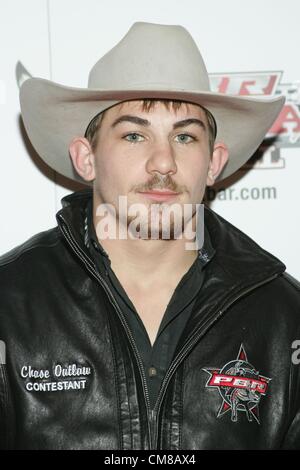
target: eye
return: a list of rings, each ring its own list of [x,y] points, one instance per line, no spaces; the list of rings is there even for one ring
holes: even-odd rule
[[[180,134],[175,137],[179,139],[177,141],[180,143],[186,144],[191,142],[197,140],[196,138],[188,134]]]
[[[144,140],[144,137],[139,134],[135,132],[134,132],[127,134],[122,138],[130,142],[137,143],[135,142],[140,142]]]

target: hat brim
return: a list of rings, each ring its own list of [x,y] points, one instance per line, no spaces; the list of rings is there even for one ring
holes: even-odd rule
[[[73,180],[90,185],[79,176],[75,170],[69,155],[68,148],[71,141],[75,136],[84,136],[87,126],[95,115],[120,102],[134,99],[153,98],[165,98],[181,100],[197,104],[209,110],[214,116],[217,126],[217,133],[216,140],[223,142],[227,145],[229,152],[229,159],[218,179],[219,181],[229,176],[237,170],[254,154],[277,117],[285,101],[283,96],[268,98],[258,98],[228,95],[211,92],[203,92],[199,90],[165,89],[155,85],[149,90],[145,89],[107,90],[67,87],[45,79],[37,78],[30,78],[23,83],[20,90],[20,101],[23,120],[26,131],[35,149],[43,160],[53,169],[59,173]]]

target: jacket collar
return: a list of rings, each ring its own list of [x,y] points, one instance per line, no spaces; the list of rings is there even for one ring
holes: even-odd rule
[[[273,275],[282,273],[285,269],[285,265],[273,255],[263,249],[249,237],[213,211],[209,208],[205,206],[205,227],[207,228],[209,236],[205,237],[205,241],[202,251],[204,258],[204,262],[209,262],[213,257],[213,262],[208,263],[210,275],[214,275],[217,269],[219,275],[223,280],[226,285],[238,285],[242,279],[245,283],[269,277]],[[86,230],[85,223],[87,203],[92,199],[92,189],[89,188],[84,190],[75,192],[66,196],[61,200],[62,204],[62,208],[56,215],[59,226],[66,223],[79,247],[89,256],[89,251],[84,242]]]

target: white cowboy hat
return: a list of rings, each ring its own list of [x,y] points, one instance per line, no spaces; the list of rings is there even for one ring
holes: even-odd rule
[[[45,79],[31,78],[25,81],[20,88],[20,103],[25,128],[34,147],[45,162],[56,171],[74,180],[87,184],[77,173],[72,164],[68,151],[69,142],[76,136],[84,136],[88,125],[95,115],[122,101],[147,98],[167,98],[192,102],[208,109],[214,117],[217,125],[217,140],[225,143],[229,150],[229,161],[217,180],[224,179],[243,165],[253,154],[274,122],[284,103],[284,97],[260,98],[233,96],[211,92],[206,68],[201,55],[192,37],[184,27],[177,25],[165,25],[142,22],[135,22],[120,42],[101,58],[93,67],[89,75],[88,88],[77,88],[64,86]]]

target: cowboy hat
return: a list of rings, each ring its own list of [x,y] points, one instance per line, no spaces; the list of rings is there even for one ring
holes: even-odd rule
[[[69,178],[88,184],[75,171],[68,153],[68,145],[75,136],[84,136],[88,125],[95,115],[120,102],[134,99],[155,98],[165,98],[181,100],[200,105],[210,111],[217,124],[217,140],[225,143],[229,151],[229,159],[218,180],[228,177],[244,164],[253,154],[274,122],[284,103],[284,97],[261,98],[234,96],[211,92],[206,68],[198,48],[188,31],[180,25],[165,25],[142,22],[135,22],[125,36],[93,66],[89,75],[88,88],[77,88],[64,86],[42,78],[30,78],[23,83],[20,89],[20,103],[25,128],[33,145],[42,158],[51,168]]]

